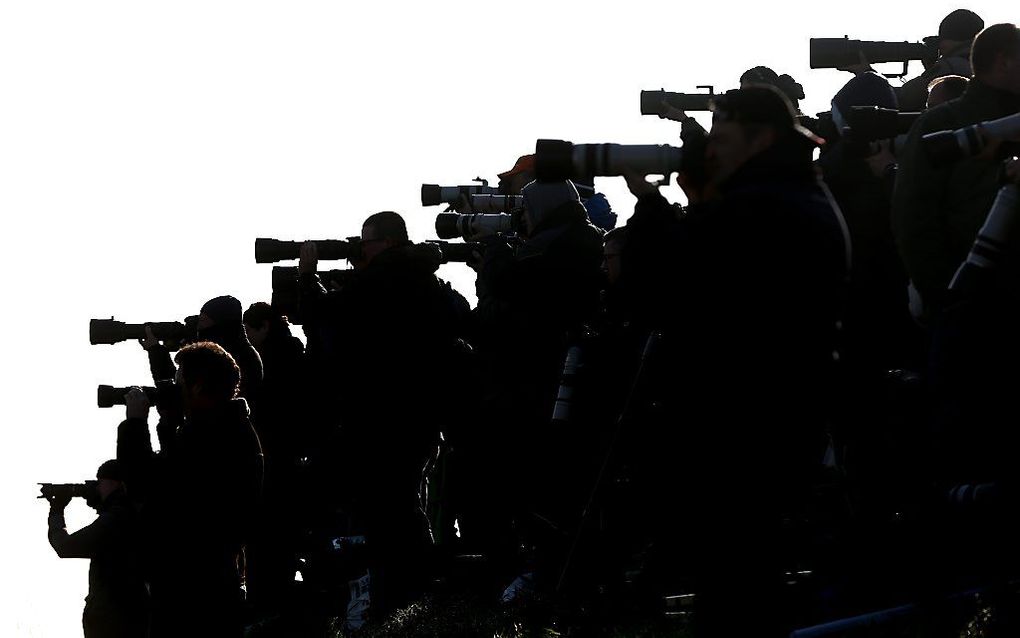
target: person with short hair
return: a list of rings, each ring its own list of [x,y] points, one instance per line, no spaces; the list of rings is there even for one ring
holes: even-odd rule
[[[361,226],[361,258],[355,262],[356,274],[342,289],[326,292],[316,274],[317,251],[312,241],[302,246],[299,264],[302,309],[313,367],[324,392],[322,413],[336,432],[336,472],[341,501],[358,533],[364,535],[369,556],[371,615],[386,614],[423,594],[428,578],[428,559],[433,539],[422,505],[423,472],[438,447],[440,431],[449,425],[451,407],[457,400],[447,384],[460,376],[456,362],[469,311],[466,300],[435,275],[443,259],[436,245],[410,243],[404,221],[398,213],[387,211],[370,215]]]
[[[965,259],[998,190],[999,163],[1016,149],[1009,143],[993,145],[982,154],[947,165],[935,165],[926,153],[921,138],[928,133],[958,128],[1011,115],[1020,110],[1020,32],[1014,24],[996,24],[982,31],[974,41],[972,56],[974,75],[962,97],[942,104],[925,112],[912,127],[900,154],[892,207],[893,230],[900,254],[913,286],[919,292],[924,308],[922,314],[929,319],[943,306],[949,282],[959,264]]]
[[[150,404],[144,392],[135,387],[126,396],[127,418],[119,427],[117,456],[131,485],[139,485],[143,491],[133,496],[141,502],[142,532],[147,542],[147,564],[152,597],[152,637],[191,635],[240,636],[242,631],[241,582],[238,567],[258,507],[262,488],[263,460],[260,442],[250,421],[246,401],[238,396],[241,374],[234,359],[219,344],[200,342],[183,347],[175,357],[177,368],[175,384],[179,397],[179,411],[160,408],[160,452],[153,453],[147,421]]]
[[[969,78],[958,75],[948,75],[937,78],[930,83],[928,87],[928,97],[925,108],[930,109],[948,101],[962,97],[969,83]]]
[[[127,496],[123,473],[117,460],[103,462],[98,470],[95,493],[87,501],[88,505],[96,509],[99,515],[91,524],[73,533],[67,533],[64,511],[71,497],[49,496],[48,539],[59,558],[90,558],[89,589],[83,614],[84,638],[145,638],[148,634],[148,594],[139,561],[141,540],[135,511]]]
[[[955,75],[969,78],[972,74],[970,50],[975,38],[985,27],[983,20],[974,12],[964,9],[957,9],[946,16],[940,24],[937,39],[939,58],[917,77],[910,80],[897,89],[897,95],[902,111],[920,111],[925,109],[928,96],[928,90],[933,80],[944,76]]]

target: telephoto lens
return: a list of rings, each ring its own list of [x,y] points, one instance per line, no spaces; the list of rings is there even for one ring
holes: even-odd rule
[[[1015,139],[1020,136],[1020,113],[999,119],[980,123],[951,131],[938,131],[923,136],[922,141],[926,153],[931,161],[942,166],[981,153],[989,142]]]
[[[666,145],[579,144],[575,145],[564,140],[537,140],[536,149],[536,177],[543,181],[556,181],[599,176],[619,176],[631,172],[642,175],[670,175],[681,170],[683,149]]]
[[[97,404],[99,408],[110,408],[116,406],[121,406],[126,404],[126,396],[131,389],[130,387],[116,387],[108,385],[99,385],[97,389]],[[159,398],[158,393],[158,389],[154,387],[143,386],[139,388],[146,394],[151,403],[155,404]]]
[[[131,340],[145,339],[147,325],[156,339],[163,341],[181,341],[195,337],[197,333],[197,316],[186,318],[185,323],[177,322],[155,322],[135,324],[130,324],[112,319],[91,319],[90,324],[90,341],[91,345],[105,344],[109,345]]]
[[[958,269],[949,286],[949,290],[956,295],[971,298],[986,294],[995,294],[995,274],[1010,257],[1010,247],[1014,245],[1017,232],[1020,227],[1020,187],[1014,184],[1007,184],[1000,189],[989,213],[973,244],[968,256]]]
[[[423,206],[450,205],[458,204],[462,196],[467,196],[488,194],[493,195],[499,194],[498,188],[488,186],[485,182],[481,184],[453,186],[442,186],[434,184],[421,184],[421,201]]]
[[[443,213],[437,215],[435,228],[437,235],[440,239],[451,239],[462,238],[469,241],[478,237],[496,234],[504,234],[516,232],[515,216],[503,213],[495,214],[471,214]]]
[[[473,260],[475,251],[480,253],[484,248],[482,244],[475,242],[457,243],[453,243],[445,241],[427,240],[426,243],[437,245],[442,253],[443,263],[466,263]]]
[[[844,68],[859,65],[864,60],[871,64],[893,62],[908,62],[912,60],[925,60],[934,61],[938,55],[937,43],[933,41],[917,42],[893,42],[852,40],[848,38],[810,38],[810,69]]]
[[[902,112],[895,109],[889,109],[872,106],[851,107],[848,117],[849,134],[855,141],[866,142],[872,142],[889,139],[908,133],[913,124],[920,116],[921,112]]]
[[[257,238],[255,244],[255,251],[256,263],[275,263],[281,261],[299,259],[301,246],[305,241],[286,241],[268,238]],[[333,260],[356,259],[361,238],[349,238],[345,240],[312,240],[316,244],[319,260]]]
[[[471,211],[475,213],[509,213],[523,206],[523,195],[486,195],[472,195],[470,200],[471,206]]]
[[[40,494],[38,498],[48,498],[59,497],[72,498],[76,497],[88,499],[94,499],[98,500],[98,480],[88,480],[83,483],[71,484],[58,484],[40,483]]]
[[[707,111],[711,110],[711,102],[715,96],[711,90],[707,93],[683,93],[669,92],[662,90],[641,90],[640,95],[640,115],[654,115],[661,118],[665,116],[668,106],[686,112]]]

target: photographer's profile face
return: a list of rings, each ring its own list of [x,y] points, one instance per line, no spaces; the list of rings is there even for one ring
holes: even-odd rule
[[[261,326],[257,327],[244,323],[244,329],[249,340],[252,345],[257,348],[263,345],[268,337],[269,329],[269,321],[264,321]]]
[[[108,497],[122,487],[123,482],[111,479],[98,479],[98,490],[101,503],[106,501]]]
[[[756,135],[749,135],[747,130],[741,123],[724,121],[714,123],[710,132],[706,152],[706,166],[710,180],[714,185],[719,185],[730,177],[753,156],[764,150],[775,140],[773,131],[766,130]]]
[[[385,250],[395,245],[392,240],[380,238],[376,230],[372,225],[363,226],[361,233],[361,248],[362,258],[359,263],[353,265],[357,268],[369,265],[376,256]]]

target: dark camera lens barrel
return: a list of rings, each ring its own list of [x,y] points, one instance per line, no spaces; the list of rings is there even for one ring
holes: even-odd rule
[[[848,116],[848,121],[854,140],[870,142],[886,139],[891,139],[908,132],[921,113],[917,112],[901,112],[895,109],[889,109],[870,106],[866,107],[852,107]]]
[[[931,59],[932,49],[923,43],[850,40],[845,38],[810,38],[810,69],[839,68],[861,64],[861,53],[869,63],[903,62],[914,60]]]
[[[460,226],[460,220],[462,216],[456,213],[442,213],[436,216],[435,229],[438,237],[445,240],[458,238],[461,237]]]
[[[90,342],[93,345],[104,344],[116,344],[134,338],[145,338],[144,326],[141,327],[141,333],[138,332],[138,325],[132,325],[112,319],[91,319],[89,328]]]
[[[146,338],[145,324],[130,324],[110,319],[91,319],[90,324],[90,341],[91,345],[104,344],[114,344],[130,340]],[[179,340],[187,338],[193,332],[187,323],[173,322],[153,322],[148,324],[154,336],[160,340]]]
[[[640,111],[641,115],[650,115],[663,116],[663,111],[662,105],[665,100],[666,91],[662,90],[642,90],[640,93]]]
[[[422,184],[421,189],[421,201],[423,206],[433,206],[442,204],[441,195],[441,187],[436,184]]]
[[[656,115],[662,117],[665,113],[664,103],[677,109],[690,112],[710,110],[710,105],[713,95],[706,93],[683,93],[669,92],[662,90],[641,91],[640,106],[642,115]]]
[[[301,246],[305,242],[279,240],[268,238],[257,238],[255,244],[256,263],[273,263],[281,261],[299,259]],[[342,260],[348,258],[350,250],[349,242],[341,240],[314,240],[318,250],[318,260]]]
[[[293,266],[273,266],[271,276],[271,286],[273,291],[297,289],[299,278],[298,268]]]
[[[99,408],[109,408],[119,405],[125,405],[125,395],[130,391],[131,387],[117,387],[106,385],[99,385],[97,389],[97,404]],[[154,387],[142,387],[141,389],[153,404],[158,400],[158,390]]]
[[[573,144],[567,141],[559,140],[541,139],[536,142],[535,165],[536,179],[546,181],[563,181],[575,176],[573,162]]]

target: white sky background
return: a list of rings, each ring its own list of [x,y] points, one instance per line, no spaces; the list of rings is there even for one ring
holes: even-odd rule
[[[270,297],[270,267],[253,263],[254,237],[335,239],[356,234],[368,213],[389,209],[403,212],[415,240],[430,238],[437,208],[420,207],[420,183],[465,184],[478,175],[492,180],[543,137],[583,142],[678,143],[679,125],[638,115],[640,89],[694,90],[699,83],[732,89],[743,70],[763,63],[805,85],[804,112],[821,112],[849,74],[808,70],[808,37],[913,40],[932,34],[956,2],[787,2],[784,14],[773,3],[553,2],[337,3],[333,2],[10,2],[0,3],[0,274],[4,296],[0,361],[0,497],[6,522],[0,539],[0,636],[79,636],[87,562],[58,559],[46,543],[46,504],[35,500],[37,481],[72,482],[92,477],[99,462],[112,457],[121,409],[96,409],[96,384],[128,385],[149,382],[146,360],[138,345],[89,346],[88,319],[113,316],[131,322],[182,319],[215,295],[232,293],[246,305]],[[624,220],[634,205],[621,179],[602,179],[598,185]],[[1000,0],[968,3],[988,24],[1019,19]],[[465,266],[453,265],[440,272],[473,298],[473,276]],[[91,511],[77,500],[68,511],[71,527],[91,521]]]

